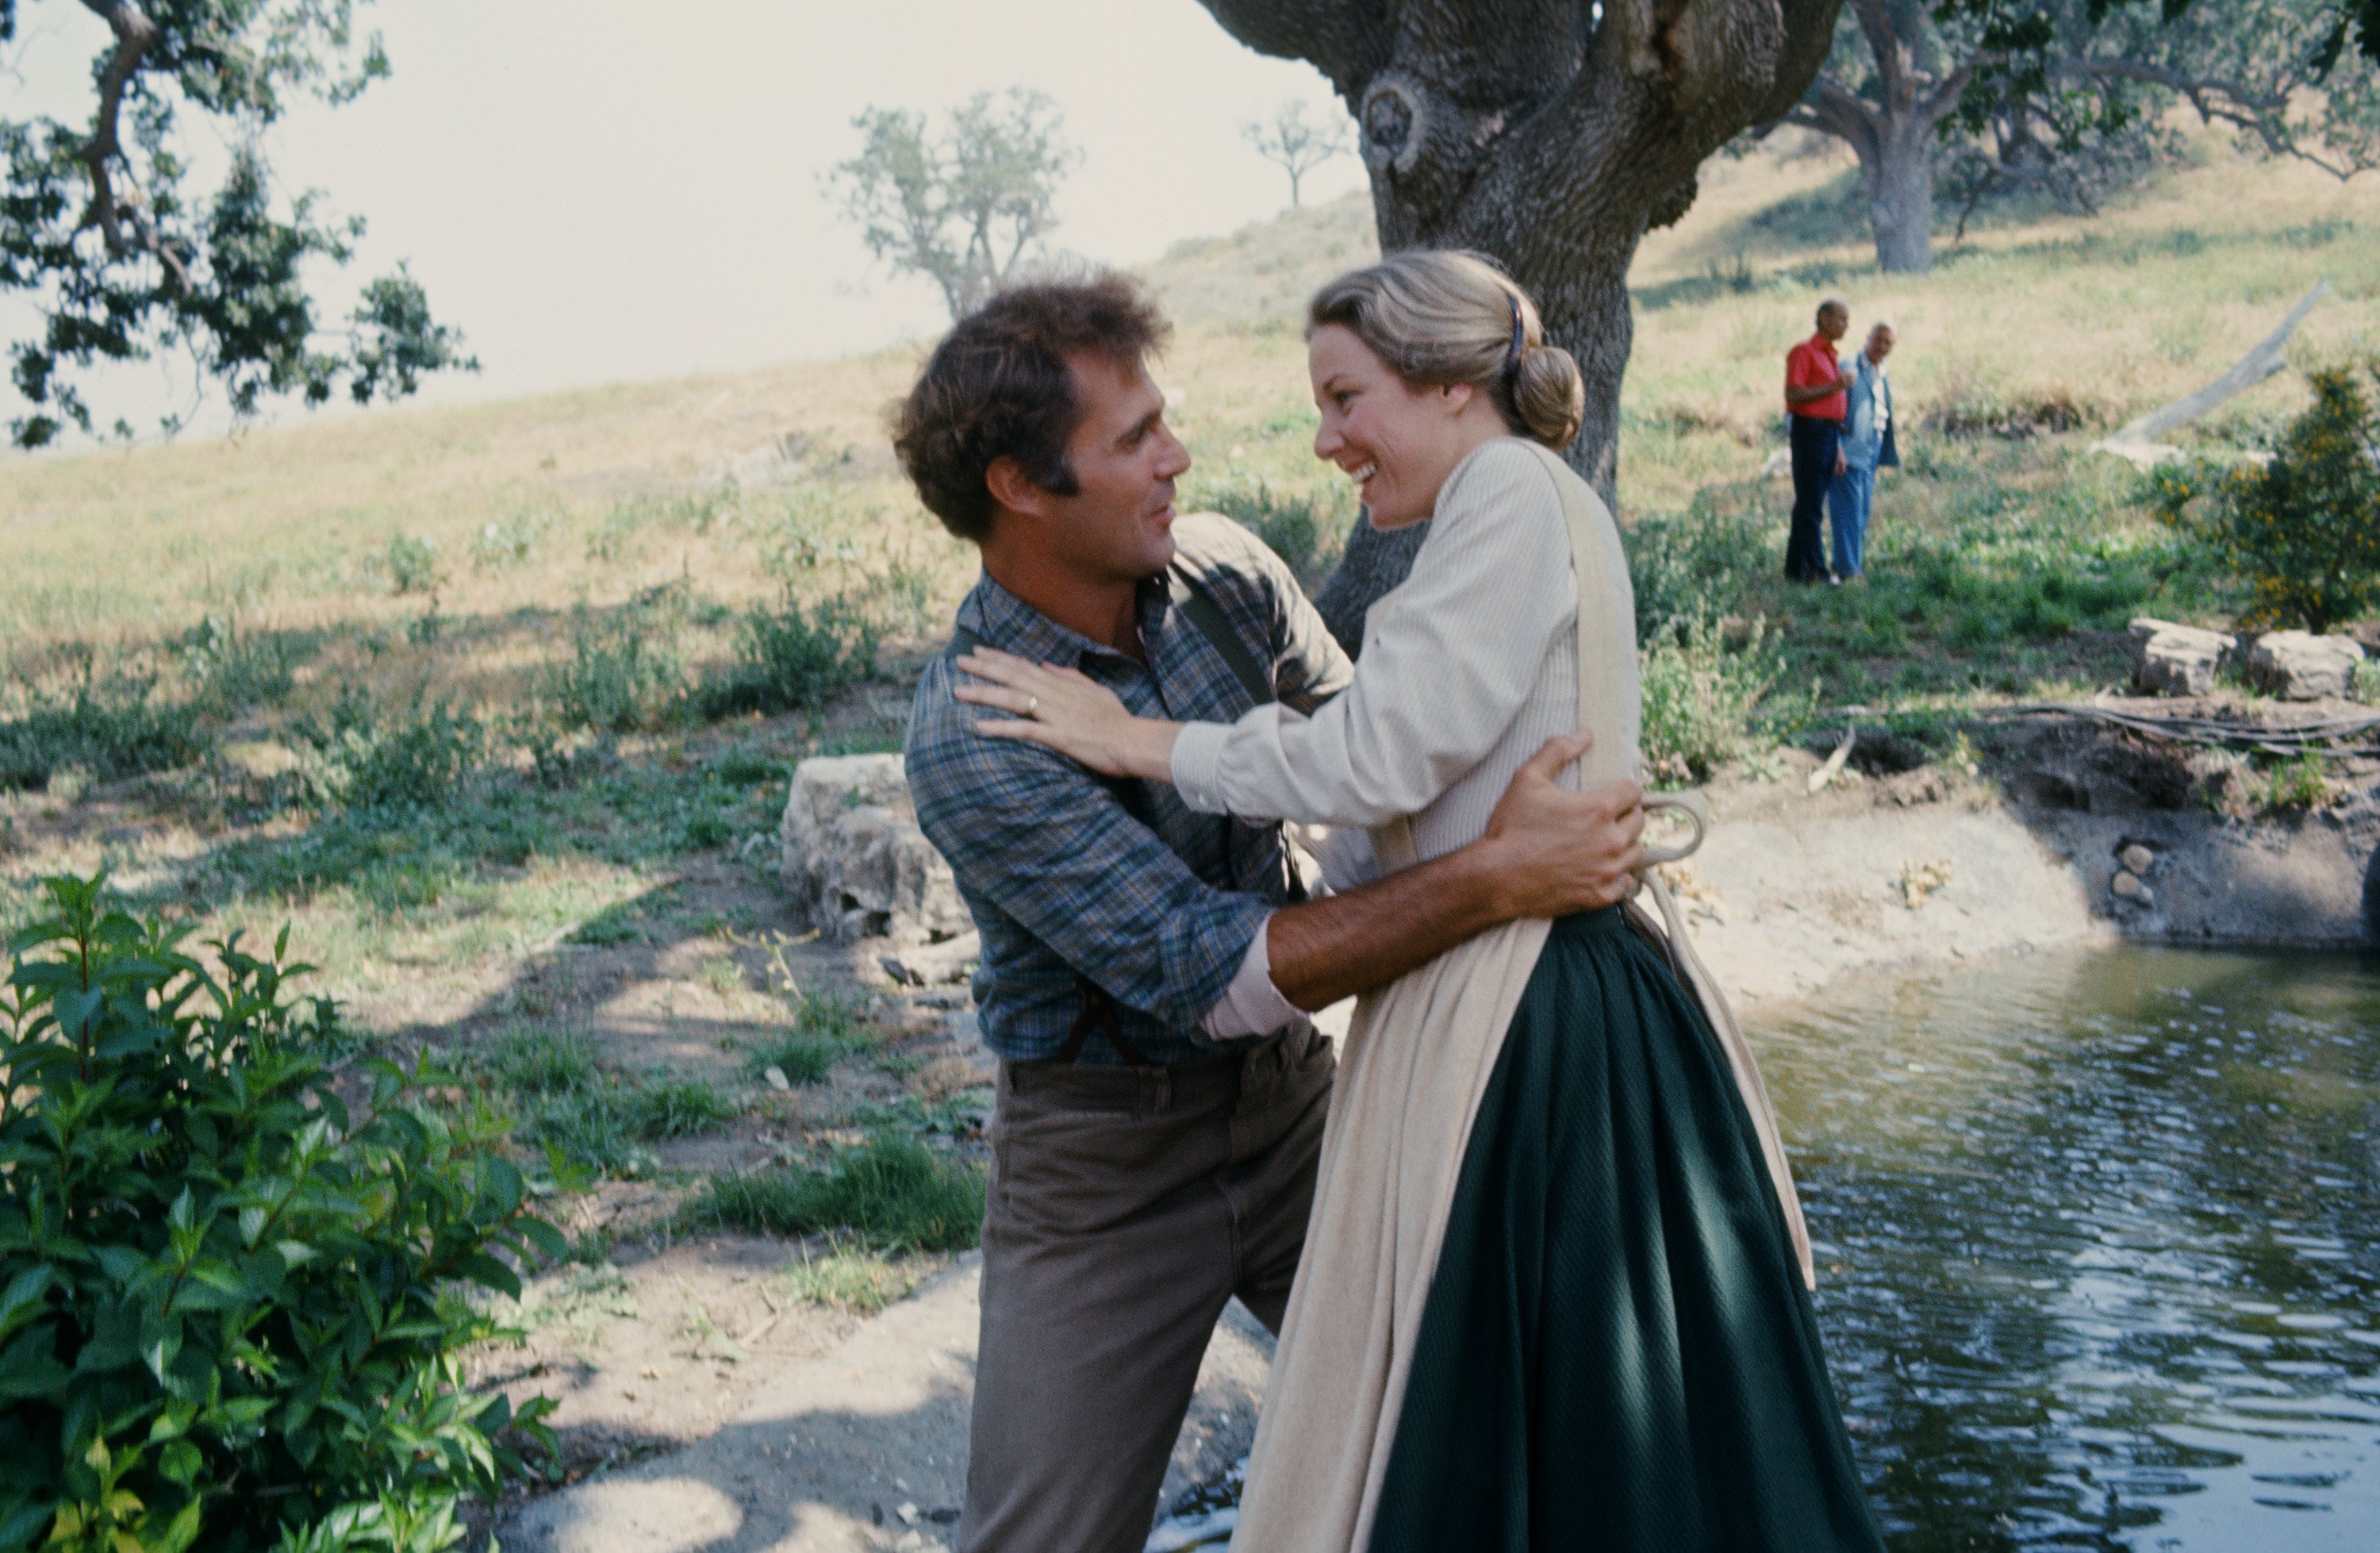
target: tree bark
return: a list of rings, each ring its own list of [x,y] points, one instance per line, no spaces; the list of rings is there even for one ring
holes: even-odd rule
[[[1878,140],[1874,157],[1862,157],[1862,170],[1867,185],[1871,226],[1879,266],[1884,273],[1924,273],[1930,270],[1933,259],[1931,236],[1934,214],[1933,149],[1937,123],[1911,115],[1888,127]]]
[[[1645,231],[1679,219],[1692,202],[1699,163],[1745,126],[1780,117],[1803,92],[1828,52],[1838,0],[1200,0],[1236,38],[1263,53],[1310,60],[1330,79],[1355,116],[1383,252],[1423,247],[1475,249],[1498,260],[1537,303],[1550,340],[1576,357],[1587,385],[1584,426],[1565,457],[1609,500],[1615,498],[1620,390],[1633,336],[1626,273]]]

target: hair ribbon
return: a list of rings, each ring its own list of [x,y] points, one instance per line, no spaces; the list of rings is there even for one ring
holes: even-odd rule
[[[1512,318],[1512,331],[1507,361],[1502,373],[1508,382],[1517,375],[1524,350],[1524,327],[1520,300],[1516,293],[1508,290],[1507,298]]]

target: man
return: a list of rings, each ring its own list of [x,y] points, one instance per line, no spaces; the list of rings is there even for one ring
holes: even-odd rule
[[[1816,311],[1815,335],[1793,349],[1787,357],[1784,397],[1788,412],[1794,500],[1785,565],[1785,576],[1796,581],[1817,582],[1830,580],[1822,537],[1825,496],[1830,482],[1843,468],[1838,443],[1847,407],[1848,378],[1839,370],[1836,344],[1847,332],[1850,315],[1847,303],[1829,298]]]
[[[920,678],[905,760],[920,825],[950,861],[983,938],[976,992],[986,1043],[1001,1057],[983,1250],[981,1330],[962,1547],[969,1553],[1136,1553],[1148,1535],[1163,1474],[1216,1319],[1234,1293],[1269,1327],[1281,1319],[1307,1220],[1334,1058],[1305,1013],[1394,977],[1498,922],[1609,905],[1628,891],[1642,814],[1633,783],[1573,795],[1552,780],[1585,741],[1556,740],[1516,778],[1480,843],[1351,893],[1308,900],[1276,825],[1195,814],[1165,785],[1104,781],[1038,745],[975,733],[986,712],[952,695],[958,672],[947,654]],[[926,506],[980,550],[984,575],[958,609],[956,640],[1080,669],[1145,715],[1230,721],[1264,697],[1308,709],[1349,683],[1351,665],[1277,558],[1227,520],[1175,517],[1173,483],[1189,466],[1144,363],[1166,327],[1130,282],[1105,276],[1009,290],[961,322],[937,349],[896,418],[896,447]]]
[[[1892,419],[1892,393],[1885,363],[1896,342],[1895,331],[1888,322],[1874,324],[1863,350],[1852,362],[1839,455],[1839,470],[1828,488],[1829,530],[1834,578],[1841,583],[1864,578],[1864,543],[1878,469],[1899,465]]]

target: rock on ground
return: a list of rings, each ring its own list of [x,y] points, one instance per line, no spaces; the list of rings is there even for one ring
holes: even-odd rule
[[[2252,684],[2272,695],[2289,700],[2313,700],[2327,697],[2348,697],[2352,691],[2355,668],[2365,658],[2362,647],[2350,637],[2290,630],[2266,633],[2255,639],[2248,652],[2245,672]]]
[[[973,926],[947,864],[918,829],[899,756],[888,753],[808,759],[797,766],[781,825],[781,872],[813,928],[841,940],[884,935],[904,945],[937,942],[970,932]]]
[[[2146,694],[2201,696],[2211,692],[2221,660],[2234,648],[2233,639],[2222,632],[2143,617],[2129,622],[2129,642],[2133,689]]]
[[[955,1511],[962,1501],[978,1322],[978,1258],[973,1257],[866,1326],[838,1350],[787,1364],[756,1389],[735,1420],[688,1449],[536,1500],[514,1512],[499,1531],[504,1547],[520,1553],[848,1553],[857,1550],[955,1547]],[[1234,1303],[1210,1343],[1160,1502],[1216,1476],[1248,1449],[1270,1358],[1270,1339]]]

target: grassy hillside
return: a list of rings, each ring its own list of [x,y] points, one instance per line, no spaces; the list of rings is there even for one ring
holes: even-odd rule
[[[388,543],[399,534],[436,547],[442,613],[488,622],[522,610],[616,603],[674,578],[731,601],[770,591],[783,575],[807,591],[900,567],[926,579],[938,608],[965,582],[968,559],[923,518],[894,477],[878,428],[914,365],[908,351],[747,373],[607,387],[491,406],[389,411],[197,443],[20,461],[0,474],[0,524],[14,562],[0,577],[0,640],[17,665],[57,643],[156,640],[213,613],[276,626],[393,628],[418,615],[429,594],[398,596],[389,584]],[[1628,514],[1682,508],[1705,487],[1756,471],[1774,435],[1777,365],[1822,292],[1843,291],[1862,320],[1889,316],[1902,332],[1895,375],[1910,408],[1985,422],[2051,408],[2101,429],[2196,386],[2252,344],[2319,275],[2339,292],[2308,321],[2292,353],[2308,363],[2380,349],[2380,189],[2206,146],[2201,161],[2094,219],[2007,220],[1947,247],[1929,276],[1875,275],[1846,158],[1827,153],[1715,162],[1686,221],[1648,239],[1635,274],[1636,342],[1625,388],[1621,498]],[[1197,464],[1193,484],[1248,478],[1299,491],[1318,488],[1293,310],[1314,281],[1373,251],[1360,196],[1225,238],[1177,247],[1150,275],[1186,326],[1163,373]],[[2288,374],[2229,406],[2196,435],[2227,446],[2259,440],[2302,394]],[[712,471],[783,441],[800,453],[786,484],[722,500]]]

